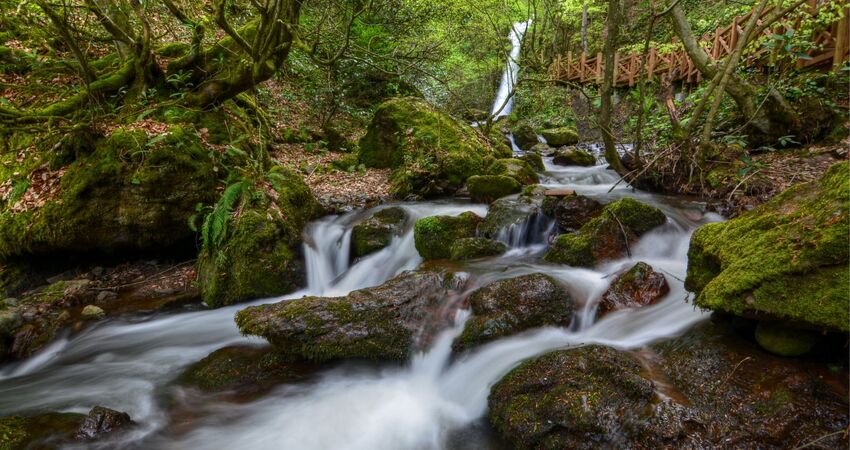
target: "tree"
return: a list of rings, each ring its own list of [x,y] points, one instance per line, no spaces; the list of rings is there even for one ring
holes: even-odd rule
[[[608,7],[608,12],[606,24],[607,28],[607,37],[604,44],[603,54],[604,62],[604,71],[602,85],[600,90],[601,104],[599,123],[605,147],[605,156],[606,160],[618,174],[625,174],[625,169],[621,161],[612,132],[610,128],[612,111],[612,95],[614,88],[614,59],[619,43],[619,35],[621,23],[621,6],[619,0],[609,0]]]

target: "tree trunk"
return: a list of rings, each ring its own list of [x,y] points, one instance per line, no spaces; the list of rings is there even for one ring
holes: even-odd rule
[[[621,16],[619,0],[609,0],[607,20],[607,37],[604,44],[603,54],[604,62],[604,70],[603,81],[600,93],[601,97],[601,105],[599,123],[605,147],[605,158],[615,171],[621,175],[625,173],[625,169],[622,164],[610,126],[612,111],[612,98],[614,79],[614,60],[618,45]]]
[[[759,106],[755,88],[751,85],[738,77],[734,73],[729,76],[725,86],[725,91],[733,98],[745,120],[748,121],[748,130],[752,142],[773,142],[777,138],[784,135],[793,134],[799,130],[800,124],[799,116],[777,91],[771,89],[763,104]],[[678,4],[672,8],[670,16],[674,31],[682,42],[686,52],[696,67],[706,79],[714,79],[718,71],[713,60],[700,45],[692,31],[682,8]]]
[[[588,53],[587,38],[588,12],[587,0],[585,0],[582,5],[581,31],[581,43],[583,53]]]

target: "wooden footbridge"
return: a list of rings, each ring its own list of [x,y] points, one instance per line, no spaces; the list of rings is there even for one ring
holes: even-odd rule
[[[646,57],[645,68],[641,70],[642,53],[615,54],[614,86],[634,86],[643,72],[650,82],[655,77],[666,76],[684,83],[699,83],[703,77],[683,48],[664,53],[651,46]],[[807,57],[797,59],[797,68],[838,69],[850,56],[850,7],[847,0],[827,0],[827,2],[838,2],[844,5],[842,17],[823,30],[816,32],[812,40],[814,50],[806,52]],[[552,79],[563,81],[601,84],[603,77],[604,65],[602,53],[592,56],[582,53],[577,56],[570,52],[565,56],[558,56],[548,70]],[[745,15],[736,17],[732,23],[702,36],[701,43],[714,60],[719,60],[732,53],[745,26],[754,11]],[[775,34],[782,34],[788,29],[794,29],[800,24],[798,19],[795,23],[781,23],[764,31],[764,35],[770,38]],[[771,50],[761,48],[748,54],[751,61],[758,61],[770,56]],[[811,0],[804,8],[809,8],[810,14],[817,15],[824,1]],[[770,15],[774,8],[765,8],[758,23]]]

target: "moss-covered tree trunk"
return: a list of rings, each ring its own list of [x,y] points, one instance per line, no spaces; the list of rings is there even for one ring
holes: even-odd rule
[[[603,82],[600,93],[601,97],[601,104],[599,125],[602,132],[603,141],[605,145],[605,158],[616,172],[622,175],[626,172],[617,150],[613,134],[610,128],[612,111],[612,96],[614,88],[614,58],[618,46],[621,16],[621,9],[619,0],[609,0],[607,21],[606,22],[608,33],[604,45],[603,53],[604,61],[604,69]]]

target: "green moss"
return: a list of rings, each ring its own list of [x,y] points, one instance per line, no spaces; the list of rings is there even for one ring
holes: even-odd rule
[[[780,323],[772,322],[759,322],[755,331],[755,337],[758,343],[766,350],[777,355],[789,357],[800,356],[806,353],[814,347],[820,339],[819,333],[808,330],[803,330],[790,328]]]
[[[256,298],[285,294],[304,284],[304,269],[296,254],[300,241],[300,233],[307,222],[321,215],[323,210],[299,175],[287,169],[276,167],[271,170],[276,200],[272,200],[266,192],[244,197],[237,216],[232,218],[221,244],[203,249],[198,262],[198,274],[203,301],[209,306],[218,307]]]
[[[511,177],[500,175],[484,175],[480,176],[476,175],[469,178],[467,181],[469,193],[473,201],[489,203],[502,197],[520,192],[523,189],[520,183]]]
[[[49,412],[31,416],[9,416],[0,418],[0,450],[14,450],[26,448],[42,448],[48,439],[70,439],[75,431],[82,423],[85,418],[83,414]]]
[[[530,164],[525,161],[518,159],[509,158],[505,159],[497,159],[488,167],[487,171],[489,175],[498,175],[507,176],[513,178],[522,185],[528,185],[535,184],[539,182],[538,176]]]
[[[453,260],[465,260],[498,255],[502,254],[506,251],[506,247],[503,243],[480,237],[458,238],[451,246],[451,253],[450,258]]]
[[[478,224],[483,219],[471,212],[465,212],[458,216],[432,216],[417,220],[414,227],[415,246],[420,255],[426,260],[450,258],[452,245],[456,240],[474,236]]]
[[[592,166],[596,164],[596,159],[590,152],[573,147],[571,147],[564,150],[558,151],[553,158],[553,163],[560,165],[573,166]]]
[[[590,267],[603,260],[615,259],[626,253],[627,246],[634,246],[640,236],[666,222],[666,216],[658,209],[629,198],[624,198],[604,206],[601,214],[585,224],[576,232],[559,236],[544,257],[545,261],[576,266]]]
[[[354,257],[361,257],[384,248],[390,244],[394,236],[399,236],[403,233],[404,226],[407,220],[407,215],[402,207],[391,207],[379,211],[353,227],[351,240]]]
[[[378,107],[366,133],[359,143],[359,160],[369,167],[388,167],[394,169],[391,176],[394,194],[401,196],[413,194],[431,196],[449,193],[461,186],[468,176],[484,173],[484,157],[495,155],[494,149],[471,127],[437,110],[422,99],[407,97],[391,99]]]
[[[785,191],[766,204],[731,221],[703,226],[695,232],[691,240],[686,288],[697,294],[696,304],[704,308],[729,312],[738,315],[768,315],[775,318],[805,323],[813,327],[844,331],[850,328],[849,306],[845,288],[849,284],[848,261],[850,206],[848,184],[850,177],[850,162],[833,165],[821,180],[796,186]]]
[[[549,145],[557,147],[565,145],[573,145],[579,142],[579,136],[577,131],[571,127],[562,127],[558,128],[543,130],[542,135],[546,140]]]
[[[545,166],[542,157],[539,153],[533,152],[529,152],[517,158],[520,160],[526,162],[529,166],[538,171],[545,171]]]

